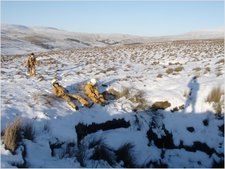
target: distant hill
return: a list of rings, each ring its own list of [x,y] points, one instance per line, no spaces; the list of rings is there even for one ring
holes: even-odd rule
[[[32,52],[36,52],[52,50],[57,49],[82,48],[95,47],[102,47],[112,45],[136,44],[145,43],[149,43],[155,41],[183,40],[192,39],[213,39],[224,38],[224,29],[205,30],[190,32],[182,35],[172,36],[150,37],[145,37],[132,35],[122,34],[100,34],[82,33],[70,32],[50,27],[30,27],[18,25],[1,24],[1,52],[6,55],[13,54],[22,54]]]

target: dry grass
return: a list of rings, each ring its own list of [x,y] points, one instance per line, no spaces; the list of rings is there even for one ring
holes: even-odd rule
[[[4,136],[3,139],[5,146],[5,148],[9,150],[13,153],[15,153],[15,151],[17,148],[22,138],[21,136],[22,126],[22,120],[21,118],[17,118],[15,121],[7,126],[4,132]]]
[[[163,110],[171,106],[171,103],[167,101],[156,101],[158,102],[154,102],[152,105],[152,109],[154,110],[163,109]]]
[[[109,93],[115,96],[116,96],[117,99],[124,97],[126,97],[127,98],[129,94],[129,90],[130,89],[126,88],[121,92],[119,92],[113,89],[109,89],[108,92]]]
[[[205,74],[211,71],[210,67],[206,67],[204,73]]]
[[[224,59],[220,59],[217,63],[216,61],[216,64],[221,64],[219,63],[224,64]]]
[[[205,70],[205,71],[210,72],[211,71],[210,67],[206,67]]]
[[[201,68],[199,67],[195,67],[197,68],[193,68],[193,71],[197,71],[195,72],[201,71]]]
[[[168,68],[166,71],[167,74],[172,74],[174,70],[173,68]]]
[[[42,105],[44,105],[48,107],[52,107],[54,103],[54,102],[56,99],[57,98],[53,96],[55,95],[53,95],[46,93],[37,92],[32,94],[32,98],[35,104]]]
[[[175,72],[179,72],[183,70],[184,68],[185,67],[179,66],[174,69]]]
[[[211,91],[206,100],[208,102],[216,102],[214,103],[220,102],[221,96],[224,95],[224,90],[222,88],[218,87],[214,87]]]
[[[213,107],[216,112],[216,113],[220,114],[222,112],[222,108],[223,102],[222,100],[225,100],[221,97],[224,97],[224,92],[223,88],[219,87],[214,87],[211,91],[206,99],[207,102],[212,103],[213,103]]]
[[[217,77],[222,75],[224,74],[220,71],[219,71],[215,73],[217,74],[216,75]]]
[[[130,96],[129,100],[136,105],[133,107],[133,111],[140,111],[147,110],[149,107],[147,100],[144,98],[144,93],[140,91],[139,91],[132,96]]]
[[[134,104],[132,109],[134,110],[132,111],[140,111],[145,110],[149,108],[147,101],[144,97],[144,93],[142,91],[132,88],[126,88],[121,92],[119,92],[113,89],[109,89],[108,92],[109,93],[113,95],[118,99],[124,97],[129,100]]]
[[[103,74],[107,74],[107,73],[112,71],[113,72],[117,71],[116,70],[116,68],[114,67],[109,67],[111,68],[103,69],[98,69],[98,73],[97,71],[96,75],[103,73]]]
[[[162,74],[158,74],[157,77],[158,78],[162,78],[163,75]]]

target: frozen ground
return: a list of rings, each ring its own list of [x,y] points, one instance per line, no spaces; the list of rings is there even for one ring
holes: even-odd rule
[[[35,132],[33,140],[23,139],[15,155],[6,149],[2,141],[1,148],[2,167],[22,166],[35,167],[152,167],[200,167],[209,168],[217,165],[222,166],[224,159],[224,106],[222,106],[222,115],[217,115],[211,103],[205,101],[213,87],[224,86],[224,45],[223,40],[193,40],[191,41],[179,41],[108,47],[67,50],[61,50],[49,52],[36,53],[41,65],[37,68],[38,76],[29,78],[26,74],[26,69],[23,65],[26,59],[26,55],[18,56],[1,56],[1,126],[2,130],[11,122],[18,117],[22,117],[24,122],[32,122]],[[98,86],[101,92],[110,89],[123,93],[123,97],[115,100],[110,100],[109,104],[104,107],[95,104],[90,108],[84,108],[78,103],[79,111],[73,112],[65,102],[53,96],[51,92],[51,80],[55,77],[59,78],[61,84],[67,88],[71,93],[78,93],[84,97],[83,89],[85,82],[94,77],[99,80]],[[129,127],[120,127],[108,130],[99,130],[86,135],[78,144],[78,135],[80,135],[75,128],[78,124],[91,125],[92,123],[101,124],[114,119],[122,119],[129,123]],[[131,146],[130,152],[133,164],[128,165],[117,153],[119,148],[128,142]],[[157,101],[169,101],[171,106],[163,110],[155,110],[150,107]],[[183,109],[172,110],[183,105],[187,106]],[[191,79],[196,76],[197,80],[193,84]],[[192,94],[188,96],[190,90]],[[100,148],[104,147],[105,151]]]

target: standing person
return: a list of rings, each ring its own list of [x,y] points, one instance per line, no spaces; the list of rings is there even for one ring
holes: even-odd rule
[[[97,85],[97,80],[95,79],[91,79],[90,82],[87,83],[85,87],[85,92],[86,94],[92,101],[101,105],[105,105],[104,104],[105,101],[103,96],[104,95],[100,94],[99,93],[96,83]]]
[[[27,61],[26,61],[25,65],[28,69],[28,74],[31,76],[36,76],[36,70],[35,65],[37,65],[36,55],[35,57],[34,53],[31,53],[28,57]]]
[[[69,94],[67,90],[62,86],[58,83],[56,79],[54,79],[52,80],[53,90],[53,94],[58,97],[62,98],[64,100],[71,106],[74,111],[78,110],[78,108],[75,104],[75,103],[71,101],[72,98],[77,100],[83,105],[87,107],[89,107],[89,105],[88,101],[87,101],[81,97],[77,95],[71,94]]]

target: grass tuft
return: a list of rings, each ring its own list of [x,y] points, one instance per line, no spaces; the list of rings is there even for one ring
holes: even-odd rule
[[[217,103],[220,102],[221,96],[224,95],[224,90],[222,88],[218,87],[214,87],[209,94],[206,100],[208,102],[213,102]]]
[[[115,162],[115,155],[113,151],[108,147],[107,146],[107,145],[102,142],[100,144],[94,147],[94,152],[91,158],[91,159],[96,160],[103,160],[107,161],[109,165],[113,166],[113,165]]]
[[[213,107],[216,112],[216,113],[221,114],[222,110],[223,102],[222,100],[224,100],[224,90],[220,87],[214,87],[209,94],[206,100],[207,102],[212,103],[213,103]]]
[[[21,136],[22,126],[22,120],[21,118],[17,118],[14,122],[8,125],[4,131],[4,135],[3,139],[5,146],[5,148],[9,150],[14,154],[22,138]]]
[[[32,123],[30,122],[26,124],[23,128],[24,134],[24,138],[32,141],[34,140],[34,136],[35,134]]]
[[[168,68],[166,71],[167,74],[172,74],[174,70],[173,68]]]
[[[174,69],[175,72],[179,72],[183,70],[184,68],[185,67],[179,66]]]
[[[133,149],[134,145],[130,143],[126,143],[122,145],[116,152],[116,154],[119,160],[122,160],[124,162],[124,166],[122,166],[128,168],[132,168],[136,167],[135,162],[135,160],[133,154]]]
[[[81,167],[85,167],[86,152],[86,146],[84,144],[80,144],[78,147],[78,150],[77,150],[75,155],[77,160],[80,164]]]

